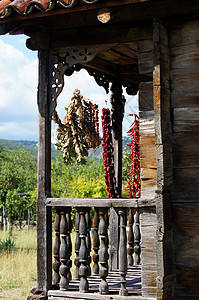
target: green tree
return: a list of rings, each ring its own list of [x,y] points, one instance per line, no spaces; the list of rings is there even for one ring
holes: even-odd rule
[[[27,193],[34,190],[36,185],[36,164],[33,160],[29,152],[24,150],[12,151],[6,151],[0,147],[0,211],[1,215],[6,205],[6,211],[7,215],[12,223],[15,218],[20,218],[20,212],[27,209],[27,199],[20,197],[19,193]]]

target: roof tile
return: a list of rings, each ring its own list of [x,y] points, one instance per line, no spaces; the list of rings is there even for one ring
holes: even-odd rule
[[[7,0],[0,0],[0,18],[4,18],[10,16],[13,12],[17,12],[17,13],[22,15],[26,15],[32,12],[35,8],[41,11],[47,11],[52,10],[54,6],[58,5],[63,7],[65,8],[69,8],[77,4],[77,2],[80,3],[82,2],[86,4],[92,4],[97,2],[100,0],[47,0],[13,0],[15,1]]]

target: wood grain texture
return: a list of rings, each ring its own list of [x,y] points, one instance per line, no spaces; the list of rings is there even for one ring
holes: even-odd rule
[[[199,209],[199,203],[180,203],[173,205],[174,224],[175,228],[174,233],[174,247],[176,275],[176,288],[175,292],[176,296],[176,299],[187,297],[186,299],[194,299],[199,294],[199,290],[198,285],[196,282],[199,272],[199,259],[198,255],[199,241],[199,235],[198,237],[199,229],[198,221]]]
[[[47,198],[46,203],[47,206],[63,207],[61,206],[69,207],[73,206],[78,207],[116,207],[114,208],[121,207],[131,207],[154,206],[155,204],[155,197],[156,197],[154,189],[145,189],[142,194],[141,198],[137,199],[139,200],[131,199],[120,198],[115,199],[91,198]]]
[[[38,183],[37,206],[37,280],[37,289],[40,291],[47,291],[51,287],[52,281],[52,227],[51,208],[45,206],[46,197],[49,197],[51,192],[51,129],[50,106],[50,93],[49,86],[50,88],[49,71],[52,53],[49,51],[39,51],[39,75],[38,98],[39,122],[38,152]]]
[[[153,35],[153,41],[154,47],[153,51],[154,55],[153,90],[155,121],[155,131],[157,150],[157,191],[159,195],[156,202],[157,218],[157,241],[156,245],[157,257],[157,270],[158,274],[157,287],[157,299],[173,299],[174,280],[168,280],[171,276],[173,279],[173,253],[172,226],[171,203],[171,194],[173,181],[172,174],[173,169],[172,160],[172,133],[170,107],[170,59],[168,41],[168,29],[167,24],[158,20],[154,20]]]
[[[139,110],[142,111],[148,111],[153,110],[154,106],[153,105],[153,87],[152,82],[144,82],[139,84]]]
[[[156,294],[157,284],[157,272],[156,253],[154,253],[154,249],[156,248],[156,238],[157,220],[156,211],[155,207],[151,207],[149,208],[141,209],[140,214],[140,221],[142,237],[141,246],[141,250],[142,272],[142,295],[145,296],[154,295]]]

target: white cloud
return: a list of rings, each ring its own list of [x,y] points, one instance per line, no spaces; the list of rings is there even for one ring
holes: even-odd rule
[[[37,139],[37,109],[36,104],[37,82],[37,60],[31,61],[22,52],[0,40],[0,138],[5,138],[20,139],[24,138],[31,139]],[[31,129],[34,128],[35,132]]]
[[[37,96],[38,64],[37,59],[31,60],[29,54],[29,50],[25,49],[20,51],[13,46],[0,39],[0,138],[15,139],[30,139],[37,140]],[[110,95],[107,95],[103,87],[99,87],[96,83],[94,78],[88,75],[87,71],[81,70],[80,72],[76,72],[70,77],[65,76],[65,86],[63,91],[59,97],[57,110],[61,118],[63,118],[65,114],[64,106],[68,106],[74,90],[78,87],[85,98],[88,98],[98,104],[100,112],[104,106],[106,106],[105,100],[107,100],[108,106],[110,109],[110,105],[109,101]],[[126,96],[126,114],[137,112],[137,101],[134,97]],[[124,122],[124,131],[127,131],[131,123],[132,122],[128,120]],[[20,44],[20,48],[22,44],[18,42],[16,45]],[[55,129],[55,125],[53,125],[53,130]]]

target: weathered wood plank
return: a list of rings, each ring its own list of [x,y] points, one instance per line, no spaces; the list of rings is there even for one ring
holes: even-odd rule
[[[135,42],[141,39],[147,38],[146,39],[151,37],[151,27],[146,24],[140,27],[129,28],[129,26],[111,26],[101,27],[83,28],[67,30],[56,30],[52,31],[50,45],[53,49],[59,47],[66,47],[87,46],[104,44],[117,43]]]
[[[193,135],[197,134],[199,127],[199,121],[193,121],[195,122],[189,121],[174,121],[173,126],[173,130],[174,134],[176,133],[180,133],[184,132],[184,135],[191,133],[193,133]]]
[[[182,94],[183,93],[194,94],[198,94],[199,92],[199,88],[197,80],[199,75],[199,71],[197,71],[189,70],[185,68],[186,69],[181,69],[180,71],[177,69],[171,70],[171,83],[172,91],[174,91],[175,94],[174,95]],[[174,96],[172,92],[172,100]]]
[[[40,51],[38,56],[39,58],[39,75],[38,98],[39,122],[38,151],[38,183],[37,206],[37,290],[42,291],[47,291],[51,287],[52,281],[52,226],[51,207],[46,207],[45,203],[46,197],[49,197],[51,192],[51,133],[50,100],[50,84],[49,77],[50,71],[49,71],[51,60],[51,51]]]
[[[155,193],[153,192],[149,192],[143,191],[146,195],[137,200],[131,199],[118,198],[116,199],[106,199],[98,198],[100,199],[90,198],[47,198],[46,203],[47,206],[51,206],[62,207],[62,206],[69,207],[73,206],[78,207],[140,207],[151,206],[155,206]]]
[[[148,111],[153,110],[154,107],[153,102],[153,84],[154,83],[150,82],[139,83],[139,110],[142,111]]]
[[[170,45],[171,47],[178,46],[194,44],[195,42],[199,40],[199,30],[198,32],[199,25],[199,21],[197,20],[192,20],[188,21],[182,22],[172,26],[170,29]]]
[[[151,120],[140,119],[140,135],[143,140],[144,140],[144,137],[147,136],[155,137],[154,121],[153,119]],[[155,138],[153,142],[155,148]]]
[[[152,52],[139,53],[138,51],[138,65],[139,73],[142,74],[149,74],[153,72],[153,56]]]
[[[182,168],[175,168],[174,171],[174,189],[178,190],[179,191],[187,192],[191,189],[192,191],[197,190],[198,190],[199,182],[199,167],[193,167],[189,168],[185,167],[184,168],[180,167]]]
[[[157,270],[158,274],[157,287],[157,293],[156,297],[159,299],[172,299],[174,284],[174,280],[168,280],[173,274],[173,261],[172,248],[173,244],[172,233],[171,195],[173,181],[172,174],[172,133],[171,126],[170,103],[170,60],[168,42],[168,31],[167,24],[157,20],[154,20],[153,35],[153,41],[154,47],[153,51],[154,55],[153,90],[154,103],[155,123],[156,140],[157,150],[157,189],[158,195],[156,203],[157,215],[157,241],[156,245],[157,257]]]
[[[173,116],[175,121],[188,121],[192,122],[196,121],[196,123],[199,119],[199,108],[197,107],[184,107],[180,108],[174,108],[173,111]]]
[[[181,131],[173,134],[173,150],[174,168],[182,168],[199,167],[199,156],[198,149],[199,139],[199,135],[198,130],[193,132],[189,131],[185,132]]]

